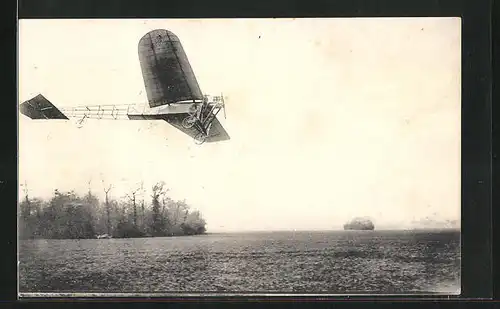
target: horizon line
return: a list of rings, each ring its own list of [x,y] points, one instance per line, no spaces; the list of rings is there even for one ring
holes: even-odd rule
[[[406,231],[429,230],[456,230],[461,231],[461,226],[457,227],[426,227],[404,228],[383,228],[371,230],[345,230],[341,228],[323,229],[280,229],[272,230],[274,229],[264,230],[260,229],[252,230],[217,230],[212,232],[208,231],[202,235],[214,234],[235,233],[264,232],[262,233],[269,232],[330,232],[334,231],[359,232],[387,231]]]

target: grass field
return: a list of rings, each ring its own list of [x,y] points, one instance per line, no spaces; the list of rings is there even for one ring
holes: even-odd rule
[[[216,234],[180,237],[98,240],[38,240],[20,241],[20,292],[175,292],[191,291],[263,292],[390,293],[436,292],[459,293],[460,281],[460,231],[334,231],[330,232],[275,232]]]

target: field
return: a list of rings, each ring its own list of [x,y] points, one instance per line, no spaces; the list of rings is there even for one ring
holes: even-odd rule
[[[460,231],[332,231],[328,232],[268,232],[234,233],[162,238],[65,240],[29,240],[20,242],[19,292],[208,292],[238,292],[363,293],[430,293],[445,292],[456,295],[460,290]]]

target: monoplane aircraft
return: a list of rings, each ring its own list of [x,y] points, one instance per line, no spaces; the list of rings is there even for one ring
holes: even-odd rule
[[[46,98],[41,94],[20,104],[20,112],[32,119],[62,119],[77,118],[77,124],[81,125],[86,119],[135,120],[164,120],[193,138],[197,144],[229,140],[229,136],[217,118],[219,111],[225,108],[224,95],[216,96],[203,95],[187,57],[177,36],[168,30],[158,29],[147,33],[139,41],[138,48],[139,60],[148,100],[148,103],[138,104],[99,105],[66,108],[57,108]]]

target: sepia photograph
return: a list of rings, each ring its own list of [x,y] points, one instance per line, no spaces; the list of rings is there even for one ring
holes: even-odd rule
[[[18,182],[18,292],[20,296],[263,295],[460,295],[461,284],[461,18],[409,18],[145,19],[20,19],[18,33]]]

